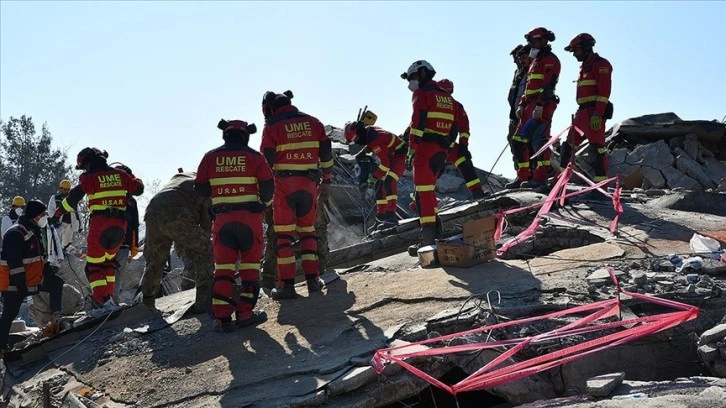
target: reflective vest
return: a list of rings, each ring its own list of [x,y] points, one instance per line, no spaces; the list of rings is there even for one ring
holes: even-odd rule
[[[551,51],[551,47],[549,46],[541,50],[536,58],[532,62],[527,73],[525,89],[520,101],[520,105],[524,105],[532,102],[536,102],[541,105],[551,100],[555,99],[555,89],[561,70],[561,65],[559,59]]]
[[[597,114],[604,116],[611,91],[611,81],[612,65],[606,60],[595,53],[588,58],[581,66],[580,73],[577,84],[577,89],[576,96],[578,105],[594,106]]]
[[[17,287],[10,284],[10,276],[25,273],[25,280],[28,293],[33,293],[38,291],[38,286],[43,282],[43,271],[45,263],[44,253],[42,244],[39,238],[31,231],[21,224],[16,223],[5,233],[5,241],[10,234],[20,234],[23,238],[23,243],[21,248],[10,248],[11,243],[6,242],[0,260],[0,291],[18,291]],[[22,265],[9,265],[6,259],[6,251],[21,251],[23,255],[22,261]]]
[[[86,172],[80,175],[78,186],[88,198],[88,207],[91,213],[106,212],[106,211],[122,213],[126,210],[128,194],[136,194],[139,190],[143,191],[143,187],[138,180],[134,178],[124,171],[109,167],[100,170]],[[62,206],[65,212],[71,212],[82,196],[77,198],[76,189],[75,187],[63,201]]]
[[[412,97],[413,111],[409,135],[410,146],[414,148],[420,140],[438,143],[447,147],[459,131],[456,126],[457,105],[453,97],[447,92],[442,89],[433,81],[429,81],[414,92]]]

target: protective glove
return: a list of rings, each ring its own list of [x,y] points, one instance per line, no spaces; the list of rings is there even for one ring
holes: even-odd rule
[[[597,131],[601,129],[602,123],[602,118],[601,116],[597,114],[593,114],[590,119],[589,123],[590,127],[593,131]]]
[[[523,115],[524,111],[524,107],[523,105],[519,105],[517,108],[516,113],[516,117],[519,119],[521,119]]]
[[[324,181],[319,185],[318,192],[319,199],[322,203],[326,203],[328,202],[331,183],[330,181]]]
[[[412,164],[412,162],[415,151],[411,149],[409,149],[405,160],[405,168],[410,171],[413,169]]]
[[[538,105],[537,105],[533,111],[532,117],[536,120],[540,120],[542,119],[543,107],[544,106]]]
[[[375,188],[375,186],[378,180],[377,179],[375,176],[371,175],[367,180],[367,185],[371,188]]]
[[[471,154],[468,148],[468,145],[464,144],[459,144],[458,147],[459,156],[463,156],[470,160],[471,160]]]

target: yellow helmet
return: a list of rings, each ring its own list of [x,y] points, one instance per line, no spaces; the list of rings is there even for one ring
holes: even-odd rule
[[[70,190],[71,188],[71,183],[69,180],[65,179],[60,182],[59,187],[61,189]]]
[[[26,203],[24,198],[20,196],[15,196],[12,201],[12,206],[19,207],[24,207]]]

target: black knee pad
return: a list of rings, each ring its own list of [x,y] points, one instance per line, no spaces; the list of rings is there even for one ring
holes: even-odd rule
[[[312,209],[315,198],[311,192],[306,190],[299,190],[292,193],[285,198],[288,207],[294,210],[297,217],[301,217],[309,213]]]
[[[121,227],[117,226],[113,226],[106,229],[101,233],[100,239],[100,243],[104,249],[112,249],[120,245],[123,241],[125,234],[125,230]]]
[[[440,173],[439,172],[443,169],[445,165],[447,160],[447,156],[446,152],[438,152],[431,157],[429,161],[429,166],[431,170],[435,175]]]
[[[233,249],[237,249],[241,251],[248,251],[253,245],[254,235],[252,229],[246,224],[239,222],[229,222],[222,226],[219,232],[219,239],[223,246]]]

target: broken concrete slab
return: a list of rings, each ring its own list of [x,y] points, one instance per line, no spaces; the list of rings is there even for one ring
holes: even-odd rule
[[[462,178],[448,174],[444,174],[436,181],[436,191],[440,193],[450,193],[458,191],[460,187],[464,182]]]
[[[705,189],[716,187],[716,183],[711,178],[700,164],[691,158],[683,156],[679,156],[676,160],[676,168],[684,174],[697,181]],[[669,184],[670,188],[679,187],[682,185],[675,185]],[[684,186],[682,187],[689,188]]]
[[[726,216],[726,194],[709,191],[678,191],[655,199],[648,202],[647,205],[652,207],[661,209],[666,208],[683,211],[712,214],[722,216]]]
[[[368,366],[369,367],[357,367],[353,368],[343,376],[329,383],[327,386],[328,391],[331,396],[336,396],[359,388],[365,384],[375,379],[378,375],[372,367]]]
[[[714,345],[710,344],[704,344],[698,348],[698,354],[702,361],[706,363],[710,363],[716,361],[719,357],[719,348]]]
[[[726,323],[723,323],[703,332],[699,338],[698,344],[703,345],[721,341],[724,341],[726,337]]]
[[[628,156],[625,163],[658,170],[672,166],[675,160],[668,145],[662,140],[653,143],[642,145],[638,145]]]
[[[622,383],[625,377],[625,372],[607,374],[591,378],[586,381],[587,390],[590,395],[597,397],[606,397],[617,387]]]

